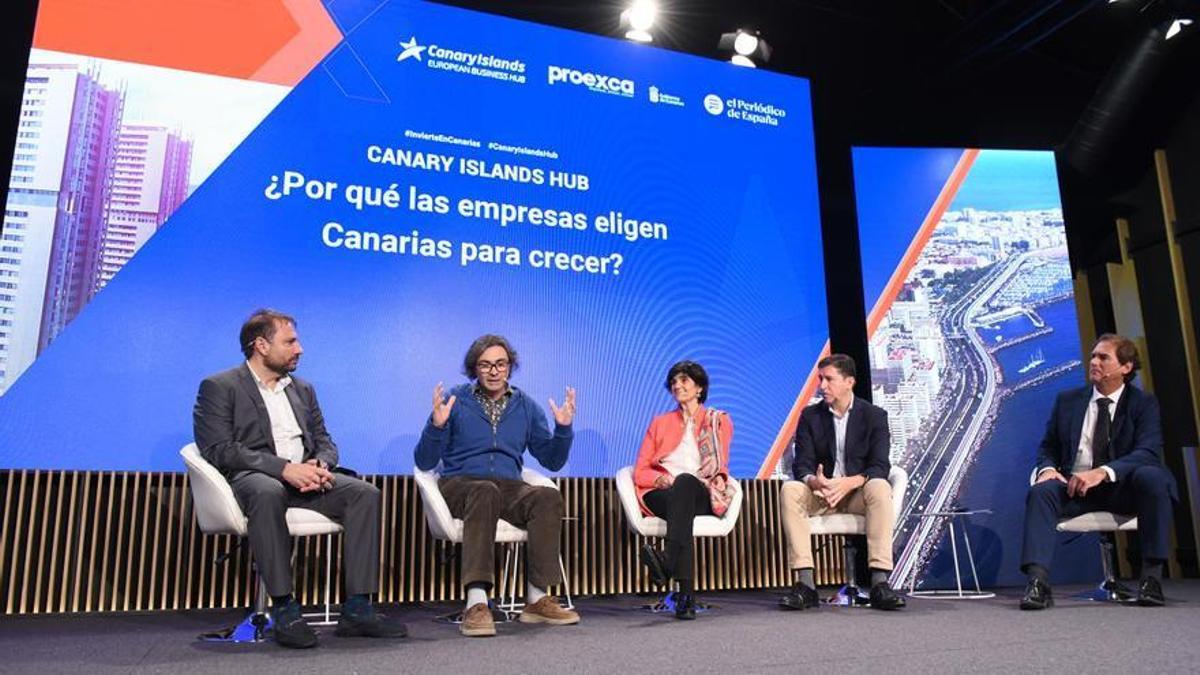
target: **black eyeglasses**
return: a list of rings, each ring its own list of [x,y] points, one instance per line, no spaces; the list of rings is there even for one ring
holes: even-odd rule
[[[503,372],[507,371],[510,365],[509,361],[505,360],[501,360],[493,362],[481,361],[477,362],[476,369],[480,372]]]

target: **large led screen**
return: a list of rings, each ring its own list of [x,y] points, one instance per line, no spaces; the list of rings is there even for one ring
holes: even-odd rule
[[[895,579],[906,586],[915,578],[928,587],[956,584],[946,519],[920,516],[960,509],[989,511],[960,519],[957,543],[964,582],[971,585],[967,539],[983,585],[1022,583],[1019,567],[1024,500],[1037,450],[1057,392],[1085,383],[1054,154],[1048,151],[887,148],[855,148],[853,155],[866,303],[873,400],[888,411],[892,435],[891,460],[907,469],[911,477],[905,506],[897,518]],[[1086,580],[1098,573],[1093,538],[1077,538],[1059,551],[1055,568],[1063,580]]]
[[[710,404],[730,411],[736,427],[731,462],[735,475],[755,475],[786,429],[827,333],[808,81],[628,43],[410,0],[138,3],[42,0],[25,89],[0,259],[0,468],[181,470],[177,450],[191,439],[191,409],[200,378],[241,362],[237,330],[250,311],[263,305],[294,314],[305,351],[298,374],[314,382],[344,463],[366,473],[406,473],[437,382],[460,383],[462,355],[473,339],[486,332],[507,335],[522,357],[513,383],[543,402],[578,389],[575,445],[563,474],[604,476],[631,462],[650,417],[673,407],[662,381],[673,361],[695,358],[710,370]]]

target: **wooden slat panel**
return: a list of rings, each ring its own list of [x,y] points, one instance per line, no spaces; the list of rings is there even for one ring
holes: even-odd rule
[[[0,471],[0,491],[4,508],[0,531],[0,594],[6,614],[133,611],[247,606],[252,600],[254,589],[249,550],[230,536],[204,536],[197,528],[186,475],[171,473]],[[572,596],[654,591],[637,556],[642,540],[628,529],[612,479],[559,478],[566,514],[561,542]],[[379,600],[389,603],[457,601],[462,599],[457,551],[432,539],[426,526],[420,497],[410,476],[368,477],[382,491]],[[775,588],[791,583],[779,515],[778,482],[745,480],[742,518],[728,538],[696,540],[697,590]],[[344,536],[310,538],[297,544],[294,564],[295,586],[303,604],[323,604],[327,587],[333,603],[341,602]],[[842,582],[841,537],[816,537],[817,582],[825,584]],[[515,588],[519,598],[524,590],[524,570],[519,568]],[[500,580],[504,551],[498,548],[496,576]],[[328,586],[325,577],[327,561],[333,566]],[[229,553],[224,564],[214,562],[222,553]]]

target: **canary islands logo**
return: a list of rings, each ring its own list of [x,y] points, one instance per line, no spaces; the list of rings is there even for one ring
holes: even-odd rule
[[[395,61],[400,62],[411,60],[421,62],[428,68],[442,71],[518,84],[526,84],[526,63],[519,59],[502,57],[489,53],[471,49],[461,49],[437,44],[419,45],[414,35],[407,40],[398,42],[402,50],[398,55]]]
[[[397,61],[403,61],[410,58],[414,58],[420,62],[422,59],[422,54],[428,47],[418,45],[415,36],[410,38],[407,42],[400,42],[400,46],[404,49],[397,58]]]

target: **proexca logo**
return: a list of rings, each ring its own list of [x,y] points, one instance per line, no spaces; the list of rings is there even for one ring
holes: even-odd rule
[[[548,85],[554,85],[560,83],[567,83],[573,85],[586,87],[591,91],[628,97],[634,96],[636,86],[632,80],[597,73],[587,72],[561,66],[551,65],[548,69]]]

